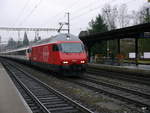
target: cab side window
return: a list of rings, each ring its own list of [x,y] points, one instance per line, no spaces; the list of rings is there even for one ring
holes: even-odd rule
[[[53,48],[53,51],[59,51],[59,49],[57,45],[55,43],[52,48]]]
[[[27,53],[29,53],[29,49],[27,49]]]

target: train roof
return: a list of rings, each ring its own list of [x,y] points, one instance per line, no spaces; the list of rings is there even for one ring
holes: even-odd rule
[[[58,34],[60,35],[56,35],[52,40],[52,42],[55,41],[53,42],[58,41],[81,41],[78,37],[71,34]]]
[[[33,46],[37,46],[50,43],[55,43],[59,41],[59,42],[62,41],[82,41],[78,38],[80,37],[74,36],[76,35],[68,34],[61,33],[55,36],[51,36],[50,38],[44,39],[30,45],[30,46],[19,48],[13,50],[9,50],[2,52],[0,52],[0,53],[4,53],[13,52],[20,51],[28,49]]]
[[[18,49],[9,50],[1,52],[0,53],[9,53],[19,51],[27,50],[29,47],[27,46],[28,47],[16,48]]]
[[[53,36],[49,38],[42,40],[33,44],[32,45],[32,46],[45,44],[50,43],[55,43],[59,41],[82,41],[79,39],[80,38],[71,34],[65,34],[61,33],[55,36]]]

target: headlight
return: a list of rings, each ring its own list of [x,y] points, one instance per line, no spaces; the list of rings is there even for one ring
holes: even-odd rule
[[[68,61],[63,61],[63,64],[68,64]]]
[[[81,63],[85,63],[85,61],[81,61]]]

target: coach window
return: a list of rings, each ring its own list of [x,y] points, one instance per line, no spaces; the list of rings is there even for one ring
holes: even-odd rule
[[[25,50],[20,50],[22,51],[18,51],[18,55],[25,55]]]
[[[59,49],[57,45],[55,43],[53,46],[53,51],[59,51]]]

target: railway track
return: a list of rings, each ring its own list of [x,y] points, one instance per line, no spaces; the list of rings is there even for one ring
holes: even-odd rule
[[[142,92],[142,91],[135,90],[131,89],[128,87],[129,88],[121,86],[112,84],[113,83],[107,83],[102,81],[98,81],[97,78],[92,76],[86,75],[86,77],[82,78],[85,80],[90,82],[95,83],[99,85],[101,85],[115,89],[116,89],[127,92],[132,94],[137,95],[150,100],[150,94]]]
[[[14,77],[10,76],[12,80],[21,94],[26,101],[33,113],[44,113],[43,109],[39,106],[41,105],[37,105],[39,104],[33,99],[31,94],[28,94],[30,93],[25,90],[27,89],[25,89],[20,85],[19,84],[15,79]],[[8,73],[10,73],[9,71]]]
[[[9,73],[14,82],[17,86],[19,89],[19,90],[31,108],[32,111],[33,109],[33,113],[92,113],[92,111],[88,110],[88,109],[72,100],[66,96],[57,91],[51,87],[47,86],[46,84],[31,76],[26,72],[19,68],[15,65],[15,66],[5,62],[3,62],[3,64]]]
[[[97,81],[97,78],[95,77],[87,76],[80,79],[75,80],[71,79],[66,79],[66,78],[63,80],[70,82],[70,81],[74,83],[87,88],[93,90],[97,92],[103,93],[109,96],[120,100],[126,102],[130,107],[130,103],[131,105],[135,105],[137,108],[138,109],[134,108],[133,109],[135,111],[144,113],[149,113],[150,103],[150,95],[139,91],[135,91],[130,89],[117,86],[116,85],[104,82]],[[142,111],[141,108],[147,108],[145,112]],[[132,109],[132,107],[130,108]]]
[[[93,77],[85,76],[87,77],[82,77],[82,79],[78,80],[71,80],[71,82],[72,82],[79,85],[89,89],[100,93],[104,93],[104,94],[109,96],[115,98],[133,105],[136,106],[136,107],[141,109],[142,108],[146,108],[147,110],[145,111],[149,111],[150,109],[150,95],[148,94],[143,93],[138,91],[131,90],[126,88],[121,87],[111,84],[110,84],[103,82],[97,81],[96,78],[91,78]],[[141,112],[141,110],[136,110],[139,112]],[[68,81],[70,81],[69,79]]]
[[[148,81],[150,81],[150,77],[147,76],[147,77],[140,75],[142,76],[138,75],[128,74],[117,72],[113,72],[104,70],[100,70],[93,68],[88,68],[87,71],[87,73],[96,74],[94,75],[106,77],[110,78],[117,79],[129,82],[141,84],[150,86],[150,82]]]

